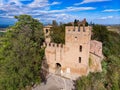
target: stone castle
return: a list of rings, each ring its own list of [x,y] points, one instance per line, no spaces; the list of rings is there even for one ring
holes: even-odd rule
[[[98,72],[102,71],[101,64],[102,58],[103,60],[102,47],[102,43],[98,41],[94,40],[91,40],[91,33],[92,27],[90,26],[85,26],[86,20],[85,19],[83,20],[84,21],[78,22],[78,26],[74,26],[74,24],[73,22],[72,24],[73,26],[66,26],[65,29],[65,44],[60,44],[52,43],[49,35],[51,30],[52,26],[45,26],[43,30],[44,30],[45,38],[46,42],[44,43],[45,49],[45,55],[47,63],[49,68],[49,72],[56,74],[58,74],[64,77],[71,78],[71,79],[75,79],[83,75],[87,75],[90,72]]]

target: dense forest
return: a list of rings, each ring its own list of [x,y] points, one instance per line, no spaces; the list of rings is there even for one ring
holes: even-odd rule
[[[41,82],[41,68],[40,68],[42,60],[44,56],[44,48],[41,48],[41,46],[44,41],[44,37],[42,27],[43,29],[43,24],[41,23],[37,20],[28,15],[19,15],[21,16],[16,16],[14,17],[18,20],[17,22],[14,26],[10,27],[5,34],[0,37],[0,90],[16,90],[27,89]],[[120,90],[120,39],[120,34],[114,31],[107,31],[109,30],[105,26],[101,25],[91,24],[93,28],[92,31],[92,39],[94,39],[102,42],[103,44],[103,49],[104,59],[102,62],[102,72],[92,73],[91,72],[88,76],[84,76],[79,78],[75,81],[75,86],[77,90]],[[61,24],[63,23],[58,24],[55,20],[52,23],[53,27],[51,30],[50,36],[52,40],[52,42],[59,43],[65,43],[65,27],[66,25],[70,25],[70,23],[66,24]],[[88,23],[85,24],[88,25]]]
[[[43,24],[38,21],[39,20],[34,19],[30,16],[26,15],[22,15],[18,16],[15,16],[15,17],[18,21],[15,25],[10,28],[9,29],[4,35],[0,37],[0,90],[20,90],[27,89],[35,85],[36,84],[40,83],[41,79],[40,77],[41,64],[44,54],[44,48],[41,48],[41,46],[44,40],[43,30]]]

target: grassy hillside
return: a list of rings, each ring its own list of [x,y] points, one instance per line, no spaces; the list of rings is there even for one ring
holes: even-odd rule
[[[110,31],[114,31],[118,33],[120,33],[120,25],[116,25],[118,26],[107,26],[107,29]]]

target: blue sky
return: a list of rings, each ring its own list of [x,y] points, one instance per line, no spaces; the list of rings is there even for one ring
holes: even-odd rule
[[[85,18],[86,18],[88,22],[92,22],[91,21],[98,24],[120,24],[120,0],[0,0],[0,24],[14,24],[14,23],[16,20],[14,18],[15,15],[26,14],[30,15],[34,18],[38,19],[39,20],[45,24],[46,23],[51,23],[52,20],[56,20],[59,22],[69,22],[75,20],[73,19],[77,19],[81,20]]]

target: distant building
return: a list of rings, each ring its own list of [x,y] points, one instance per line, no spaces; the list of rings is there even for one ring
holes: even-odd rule
[[[101,60],[103,59],[102,48],[102,43],[98,41],[94,40],[91,40],[91,31],[92,27],[90,26],[85,26],[86,21],[85,19],[77,24],[79,25],[77,26],[66,26],[65,29],[65,44],[61,44],[51,43],[50,40],[50,35],[49,37],[50,32],[50,28],[52,28],[52,26],[48,26],[44,27],[44,30],[46,42],[44,43],[45,49],[45,54],[48,66],[49,66],[49,72],[63,76],[68,78],[75,79],[83,75],[88,75],[89,72],[98,72],[102,71],[101,64]]]

